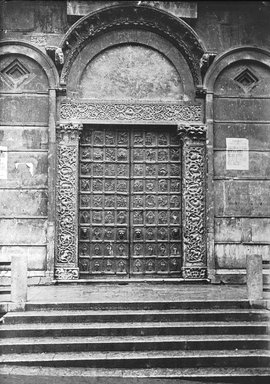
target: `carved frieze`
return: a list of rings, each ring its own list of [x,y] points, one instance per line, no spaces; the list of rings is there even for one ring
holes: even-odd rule
[[[78,143],[79,135],[82,129],[82,125],[69,123],[67,124],[61,124],[57,126],[57,186],[56,190],[57,240],[57,248],[56,263],[57,267],[55,271],[55,275],[57,279],[74,279],[78,278],[77,263],[77,246],[78,242],[77,235],[77,209],[78,177]],[[68,263],[68,268],[64,265]]]
[[[61,120],[97,121],[131,121],[154,122],[177,122],[181,121],[194,122],[198,122],[202,120],[202,106],[193,104],[163,103],[112,103],[88,102],[66,101],[61,104],[60,109],[60,116]]]

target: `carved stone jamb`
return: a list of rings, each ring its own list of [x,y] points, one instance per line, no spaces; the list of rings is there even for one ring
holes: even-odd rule
[[[206,125],[194,125],[184,124],[178,126],[178,133],[182,140],[183,176],[182,199],[183,215],[182,219],[183,227],[183,257],[182,274],[183,278],[188,280],[207,279],[206,235],[206,217],[205,191],[206,149],[205,145],[206,129]]]
[[[73,280],[79,278],[78,257],[78,238],[77,234],[78,230],[78,180],[79,158],[79,137],[83,127],[82,124],[74,123],[57,124],[56,134],[57,132],[57,176],[56,199],[56,232],[57,234],[56,247],[55,279],[60,280]]]

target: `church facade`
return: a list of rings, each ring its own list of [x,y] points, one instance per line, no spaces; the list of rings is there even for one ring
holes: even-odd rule
[[[261,254],[264,260],[269,259],[270,245],[270,49],[268,24],[270,9],[268,2],[245,2],[71,1],[5,1],[1,5],[0,74],[0,154],[0,258],[4,261],[17,254],[28,260],[30,284],[48,284],[56,282],[109,281],[146,281],[236,283],[245,283],[246,255]],[[7,283],[10,277],[9,271],[3,271],[2,276]]]

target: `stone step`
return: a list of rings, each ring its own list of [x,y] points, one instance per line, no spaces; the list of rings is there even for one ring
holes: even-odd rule
[[[37,338],[29,338],[25,337],[19,338],[7,338],[0,341],[0,353],[5,354],[18,353],[39,353],[62,352],[68,352],[117,351],[146,351],[169,350],[220,350],[260,349],[268,350],[270,345],[270,335],[210,335],[199,335],[193,336],[189,335],[173,336],[122,336],[114,337],[67,337],[55,338],[51,337]]]
[[[96,383],[98,379],[98,384],[127,384],[127,378],[129,384],[161,384],[161,379],[166,379],[166,383],[171,384],[199,384],[203,383],[212,384],[226,383],[265,384],[269,384],[270,368],[256,368],[252,367],[236,368],[231,367],[227,368],[214,368],[176,368],[172,369],[168,368],[142,369],[115,369],[89,368],[85,367],[81,368],[38,367],[32,366],[3,365],[0,372],[3,376],[3,384],[15,384],[13,383],[36,384],[42,382],[42,384],[78,384],[83,384]]]
[[[182,309],[186,310],[203,309],[237,309],[241,308],[245,309],[249,309],[251,304],[246,300],[216,300],[196,301],[192,300],[190,301],[138,301],[134,302],[134,301],[97,302],[92,302],[88,301],[82,302],[50,302],[52,303],[44,302],[27,302],[25,309],[26,311],[55,310],[163,310]]]
[[[270,311],[259,309],[218,309],[214,310],[165,310],[161,311],[155,310],[140,310],[134,311],[130,310],[114,311],[94,311],[89,310],[81,311],[41,311],[9,312],[4,317],[4,324],[14,324],[38,322],[44,323],[61,322],[120,322],[154,322],[167,321],[176,322],[183,321],[183,322],[192,321],[266,321],[270,320]]]
[[[1,298],[2,300],[2,295],[7,295],[11,293],[11,289],[10,286],[0,286],[0,292]]]
[[[268,271],[268,273],[264,273],[263,276],[263,284],[270,284],[270,269],[266,271]]]
[[[63,322],[41,324],[43,323],[9,324],[0,326],[0,338],[21,337],[45,337],[49,335],[52,337],[76,336],[139,336],[143,335],[147,336],[160,335],[193,335],[238,334],[270,334],[270,324],[268,321],[264,322],[232,322],[215,321],[211,322],[130,322],[115,323],[111,322],[101,323],[61,323]]]
[[[270,351],[254,350],[225,350],[221,351],[217,350],[181,351],[166,351],[114,352],[82,352],[48,353],[7,354],[0,357],[0,364],[8,364],[36,366],[65,367],[113,368],[131,369],[160,368],[172,368],[227,367],[260,367],[269,368],[270,364]]]

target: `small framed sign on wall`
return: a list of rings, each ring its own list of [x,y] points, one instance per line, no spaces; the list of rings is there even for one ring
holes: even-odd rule
[[[226,138],[226,169],[229,170],[249,170],[249,143],[248,139],[244,138]]]

